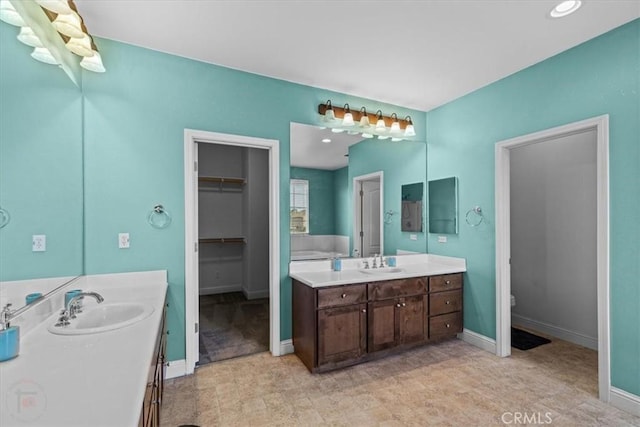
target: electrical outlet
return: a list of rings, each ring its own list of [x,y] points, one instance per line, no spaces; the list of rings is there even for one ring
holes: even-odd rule
[[[46,235],[33,235],[32,238],[32,251],[35,252],[41,252],[46,251]]]
[[[416,241],[417,239],[417,235],[415,234],[410,234],[410,240]]]
[[[130,246],[130,238],[129,233],[119,233],[118,238],[119,248],[122,249],[129,248]]]
[[[445,236],[438,236],[438,243],[447,243],[447,237]]]

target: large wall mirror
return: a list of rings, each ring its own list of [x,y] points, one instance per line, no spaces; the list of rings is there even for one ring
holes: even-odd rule
[[[365,139],[360,135],[351,135],[347,133],[333,133],[330,129],[295,123],[291,123],[290,176],[291,180],[290,211],[291,260],[323,259],[338,256],[373,256],[375,252],[387,255],[396,254],[399,249],[415,252],[426,252],[426,240],[421,233],[406,233],[401,231],[402,185],[408,182],[424,182],[426,178],[426,143],[413,141],[392,142],[388,140]],[[357,230],[364,230],[362,237]]]
[[[82,92],[58,67],[36,61],[30,57],[31,48],[19,42],[16,38],[19,28],[0,22],[0,208],[7,214],[0,232],[0,304],[12,303],[14,309],[24,306],[26,293],[36,291],[46,293],[83,273],[83,165]],[[49,278],[39,283],[36,289],[25,289],[24,294],[15,286],[22,286],[15,281]],[[44,240],[38,238],[35,244],[32,236],[46,236]]]
[[[428,203],[429,233],[444,234],[457,234],[458,230],[458,206],[457,177],[451,177],[442,179],[434,180],[428,182],[429,201]]]

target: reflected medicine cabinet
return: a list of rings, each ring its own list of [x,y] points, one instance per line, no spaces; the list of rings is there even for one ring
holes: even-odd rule
[[[430,181],[428,183],[428,229],[429,233],[446,234],[457,234],[458,230],[458,197],[457,190],[458,184],[456,176],[442,179]]]

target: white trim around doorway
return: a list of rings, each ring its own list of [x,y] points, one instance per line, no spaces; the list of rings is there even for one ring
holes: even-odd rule
[[[380,184],[380,255],[384,254],[384,174],[382,170],[368,174],[359,176],[353,178],[352,188],[353,200],[353,249],[360,247],[360,256],[362,256],[363,249],[359,246],[360,236],[358,236],[358,229],[359,221],[357,217],[357,214],[362,207],[359,207],[360,199],[357,190],[358,183],[366,181],[374,181],[378,180]]]
[[[198,293],[198,258],[196,250],[198,239],[198,213],[196,208],[198,187],[195,163],[197,156],[197,143],[209,143],[269,150],[269,284],[270,352],[275,356],[281,355],[282,350],[280,340],[280,198],[279,190],[280,180],[279,141],[275,140],[219,133],[188,129],[184,129],[185,220],[185,354],[186,358],[185,375],[193,374],[198,357],[198,335],[194,328],[199,320],[197,316]]]
[[[598,336],[598,379],[600,400],[609,402],[611,390],[610,368],[609,265],[609,166],[609,115],[604,115],[499,142],[495,145],[495,163],[496,253],[496,355],[503,357],[511,355],[511,311],[510,300],[511,288],[510,263],[510,150],[519,147],[561,137],[565,135],[592,129],[596,129],[597,204],[597,284]]]

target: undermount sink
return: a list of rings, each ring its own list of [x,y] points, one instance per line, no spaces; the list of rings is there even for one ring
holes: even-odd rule
[[[399,273],[403,272],[403,269],[396,267],[384,267],[382,268],[378,268],[362,269],[360,270],[362,273],[374,275],[381,275]]]
[[[140,303],[111,303],[109,304],[101,304],[93,306],[82,313],[78,313],[76,319],[70,319],[70,324],[65,326],[56,326],[53,324],[48,327],[49,332],[60,335],[79,335],[99,333],[123,328],[134,324],[146,318],[152,314],[154,309],[151,305]]]

